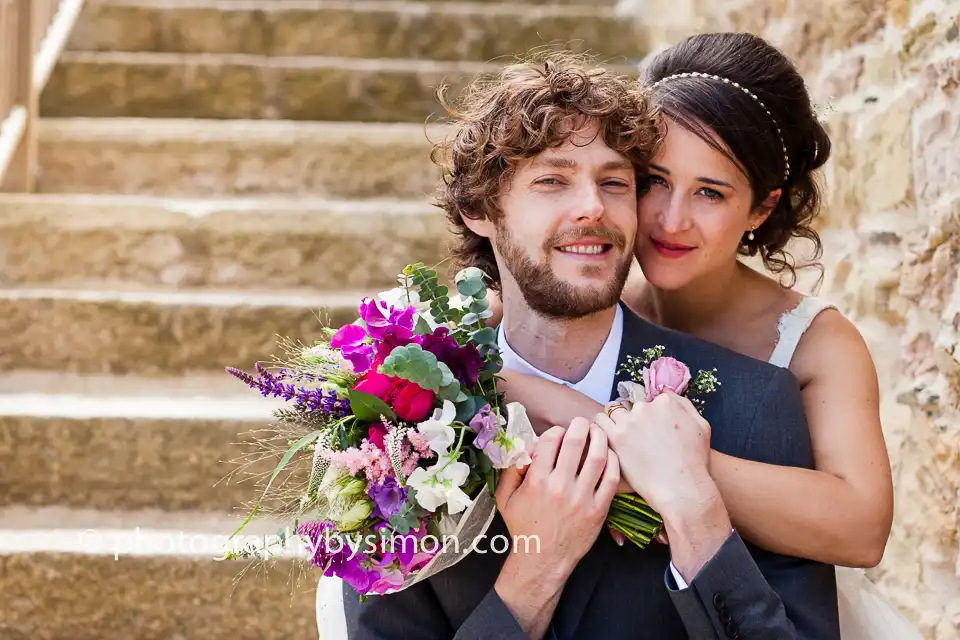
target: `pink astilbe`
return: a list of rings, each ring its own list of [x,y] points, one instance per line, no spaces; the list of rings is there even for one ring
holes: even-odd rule
[[[383,449],[378,447],[373,443],[365,439],[361,446],[361,450],[365,452],[368,457],[363,469],[369,483],[378,483],[385,475],[392,474],[392,465],[388,455]]]
[[[407,438],[410,442],[420,457],[429,457],[433,455],[429,442],[422,434],[415,430],[412,429],[407,431]]]
[[[404,476],[409,477],[416,469],[421,459],[433,457],[434,455],[429,443],[425,437],[417,431],[413,429],[407,429],[406,436],[409,442],[404,442],[401,450],[403,457],[402,469]]]
[[[349,475],[356,475],[369,464],[371,456],[371,452],[363,448],[352,447],[341,451],[331,451],[326,454],[331,466],[334,466],[345,469]]]

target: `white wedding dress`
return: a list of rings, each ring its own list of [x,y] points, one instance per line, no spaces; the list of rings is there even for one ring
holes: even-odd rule
[[[897,609],[887,602],[861,569],[838,567],[836,571],[842,640],[922,640],[922,636]],[[779,325],[779,340],[768,362],[787,369],[803,334],[821,311],[835,306],[815,297],[805,297],[797,307],[781,317]],[[319,640],[347,640],[346,624],[343,610],[342,581],[332,577],[322,577],[318,586],[316,604],[316,611]]]
[[[922,640],[922,635],[896,608],[883,598],[878,589],[867,577],[864,570],[837,566],[836,571],[841,632],[842,640]],[[788,367],[802,336],[819,313],[835,306],[819,298],[806,296],[797,307],[781,316],[779,324],[779,339],[769,362],[784,369]]]

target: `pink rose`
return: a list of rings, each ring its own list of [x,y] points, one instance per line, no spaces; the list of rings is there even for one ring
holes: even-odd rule
[[[691,379],[691,375],[687,366],[674,358],[668,356],[659,358],[642,370],[647,403],[665,391],[669,391],[681,395],[685,392]]]

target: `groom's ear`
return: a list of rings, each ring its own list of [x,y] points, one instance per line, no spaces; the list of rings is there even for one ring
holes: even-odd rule
[[[462,218],[464,225],[474,233],[478,235],[492,240],[495,232],[495,225],[486,215],[482,215],[476,218],[464,216]]]

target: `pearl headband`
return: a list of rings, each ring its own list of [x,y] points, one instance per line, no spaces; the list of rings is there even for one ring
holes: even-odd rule
[[[776,128],[781,144],[784,155],[785,168],[784,177],[785,182],[789,178],[790,172],[790,166],[788,154],[781,130],[776,120],[771,113],[759,98],[752,92],[738,83],[723,77],[714,75],[696,72],[691,72],[687,73],[680,73],[664,77],[652,85],[652,90],[666,81],[679,78],[696,77],[717,80],[741,90],[757,102],[770,118]]]

